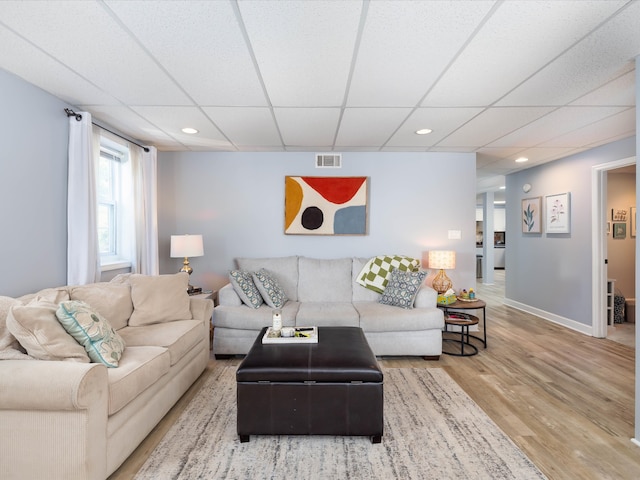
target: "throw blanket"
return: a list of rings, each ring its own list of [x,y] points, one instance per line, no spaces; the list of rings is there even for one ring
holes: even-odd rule
[[[384,255],[380,255],[372,258],[367,262],[358,275],[357,282],[366,288],[370,289],[379,293],[383,293],[388,281],[389,276],[392,270],[395,269],[414,272],[419,270],[420,263],[419,260],[409,257],[396,255],[392,256]]]

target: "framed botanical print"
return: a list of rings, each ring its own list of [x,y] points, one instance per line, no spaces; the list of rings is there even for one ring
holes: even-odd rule
[[[547,234],[562,233],[570,233],[570,192],[545,196],[545,227]]]
[[[541,197],[535,197],[533,198],[527,198],[522,200],[522,206],[521,210],[522,220],[522,233],[541,233],[541,203],[542,205]]]

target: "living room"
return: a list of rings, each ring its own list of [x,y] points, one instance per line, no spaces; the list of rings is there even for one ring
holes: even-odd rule
[[[424,251],[444,248],[456,250],[456,269],[447,272],[456,287],[476,286],[475,213],[478,155],[468,151],[408,151],[390,148],[380,151],[359,151],[344,149],[342,169],[330,171],[331,175],[369,177],[368,235],[360,237],[295,236],[283,234],[284,177],[288,175],[327,175],[327,171],[315,169],[315,150],[296,148],[286,151],[220,151],[214,147],[202,147],[187,151],[161,150],[158,155],[158,242],[161,274],[177,272],[181,262],[170,256],[170,235],[187,233],[204,235],[204,256],[190,259],[194,270],[191,283],[215,291],[228,281],[227,273],[236,257],[267,257],[293,254],[321,258],[399,253],[420,257]],[[593,276],[593,218],[591,190],[593,167],[635,157],[638,137],[634,130],[577,153],[564,155],[555,161],[506,175],[508,264],[505,304],[591,337],[594,333]],[[67,149],[69,122],[62,109],[83,110],[82,104],[65,101],[2,69],[0,79],[4,108],[0,113],[0,127],[5,137],[0,173],[5,180],[0,197],[2,217],[7,226],[2,257],[3,273],[0,277],[0,295],[18,296],[47,287],[66,284],[67,230],[66,226],[67,186]],[[571,192],[571,234],[545,235],[522,235],[519,212],[525,183],[533,187],[526,196],[535,197]],[[112,120],[101,123],[125,134],[127,120],[119,125]],[[450,232],[459,232],[460,239],[450,239]],[[635,114],[634,108],[626,108],[626,116]],[[634,438],[640,437],[637,424]]]

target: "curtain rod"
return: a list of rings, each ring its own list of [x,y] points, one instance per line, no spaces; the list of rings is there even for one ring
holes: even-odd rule
[[[93,122],[92,124],[97,126],[102,129],[120,138],[140,147],[144,149],[145,153],[150,151],[148,147],[139,144],[123,136],[104,127]],[[63,109],[68,117],[74,116],[77,121],[81,121],[82,117],[81,113],[77,113],[68,108]]]

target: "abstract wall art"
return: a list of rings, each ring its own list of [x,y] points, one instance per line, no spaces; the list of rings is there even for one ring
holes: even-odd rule
[[[368,177],[329,177],[285,176],[285,234],[302,235],[366,235],[368,230],[367,226],[368,208]]]

